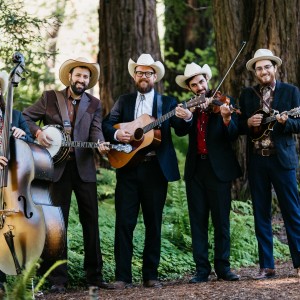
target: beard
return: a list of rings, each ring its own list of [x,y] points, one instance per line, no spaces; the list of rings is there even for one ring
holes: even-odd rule
[[[153,83],[148,81],[144,79],[142,79],[137,82],[135,82],[135,85],[137,89],[140,93],[144,94],[149,92],[153,89],[154,85]]]
[[[79,96],[82,95],[85,91],[87,87],[84,83],[80,84],[83,86],[81,87],[76,87],[77,84],[79,84],[79,82],[71,82],[71,86],[70,84],[72,90],[74,94]]]

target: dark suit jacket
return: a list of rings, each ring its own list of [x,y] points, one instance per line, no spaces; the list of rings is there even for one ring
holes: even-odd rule
[[[271,136],[274,142],[277,152],[278,158],[282,166],[287,169],[296,168],[298,165],[298,156],[296,150],[295,140],[293,137],[293,133],[300,133],[300,119],[289,117],[285,125],[275,122],[274,129],[271,133]],[[240,134],[248,134],[248,152],[251,156],[253,143],[252,143],[249,137],[250,132],[247,123],[248,118],[252,116],[256,111],[260,109],[260,99],[252,88],[248,87],[243,90],[240,97],[240,106],[242,114],[239,123]],[[287,111],[300,106],[300,96],[299,89],[291,84],[283,83],[277,80],[272,104],[272,108],[281,112]],[[259,87],[257,84],[254,88],[258,91]]]
[[[190,127],[190,122],[187,122],[174,116],[161,123],[161,142],[158,148],[155,149],[159,162],[161,168],[164,175],[168,181],[174,181],[179,179],[180,177],[176,155],[172,140],[170,127],[174,128],[176,134],[181,127]],[[133,94],[122,95],[117,101],[108,116],[103,121],[103,132],[106,139],[107,140],[115,144],[114,135],[116,130],[113,125],[120,123],[130,122],[134,120],[134,112],[137,93],[131,93]],[[176,100],[174,98],[167,96],[162,96],[162,115],[167,113],[176,108],[177,104]],[[155,92],[153,107],[153,116],[157,118],[157,93]]]
[[[14,126],[23,130],[24,132],[25,130],[26,135],[23,137],[21,139],[27,142],[32,142],[34,141],[32,137],[31,133],[25,120],[21,112],[17,110],[13,110],[12,117],[12,127],[14,127]]]
[[[231,144],[238,136],[237,117],[235,113],[233,113],[229,126],[224,125],[223,119],[219,113],[211,113],[208,120],[206,136],[206,141],[208,152],[208,156],[212,167],[216,175],[220,181],[227,182],[234,180],[241,175],[241,170]],[[181,131],[182,135],[189,133],[189,143],[185,167],[185,180],[190,180],[193,178],[196,168],[195,162],[197,158],[197,112],[194,112],[192,125],[188,132]],[[230,104],[234,104],[232,98]]]
[[[76,118],[75,127],[73,133],[74,141],[92,141],[90,142],[104,141],[101,122],[102,120],[101,103],[98,99],[87,93],[83,93],[80,102]],[[40,99],[34,104],[23,111],[23,115],[29,126],[31,132],[35,137],[35,134],[40,127],[35,122],[42,120],[44,125],[55,124],[63,126],[62,118],[59,109],[58,103],[54,91],[45,91]],[[96,182],[96,173],[93,153],[93,149],[75,148],[75,156],[78,169],[81,179],[86,182]],[[67,161],[54,165],[54,182],[58,181],[62,174]],[[66,98],[67,96],[67,88],[62,91]]]

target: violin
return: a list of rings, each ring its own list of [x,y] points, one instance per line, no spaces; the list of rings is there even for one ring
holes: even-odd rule
[[[230,104],[230,98],[219,91],[215,91],[214,93],[213,91],[213,95],[210,101],[210,104],[209,108],[212,113],[220,113],[220,106],[222,106],[224,104],[228,106],[231,112],[232,113],[236,113],[240,115],[241,113],[242,112],[238,109],[240,108],[235,107]],[[211,94],[211,91],[210,92]]]

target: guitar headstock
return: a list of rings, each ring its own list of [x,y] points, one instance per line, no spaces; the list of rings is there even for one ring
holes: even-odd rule
[[[189,108],[197,106],[203,103],[205,103],[205,94],[200,94],[202,95],[196,95],[189,100],[186,104],[186,108]]]

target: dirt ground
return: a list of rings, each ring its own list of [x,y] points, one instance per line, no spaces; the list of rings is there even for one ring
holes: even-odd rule
[[[274,279],[258,281],[251,279],[257,272],[259,268],[243,268],[235,271],[241,276],[241,280],[237,282],[233,282],[217,281],[215,276],[211,275],[210,281],[206,283],[194,284],[188,284],[189,277],[182,280],[163,282],[163,287],[159,289],[153,289],[145,288],[140,285],[121,291],[99,289],[96,297],[89,297],[89,289],[83,290],[70,290],[65,294],[47,294],[46,291],[42,297],[36,297],[36,299],[49,300],[55,299],[62,300],[81,300],[100,299],[111,300],[116,299],[120,300],[127,299],[133,300],[142,299],[170,299],[174,300],[181,299],[207,299],[250,300],[267,299],[277,300],[286,299],[300,299],[300,282],[296,276],[296,273],[292,266],[291,262],[276,264],[276,270],[277,274]]]

